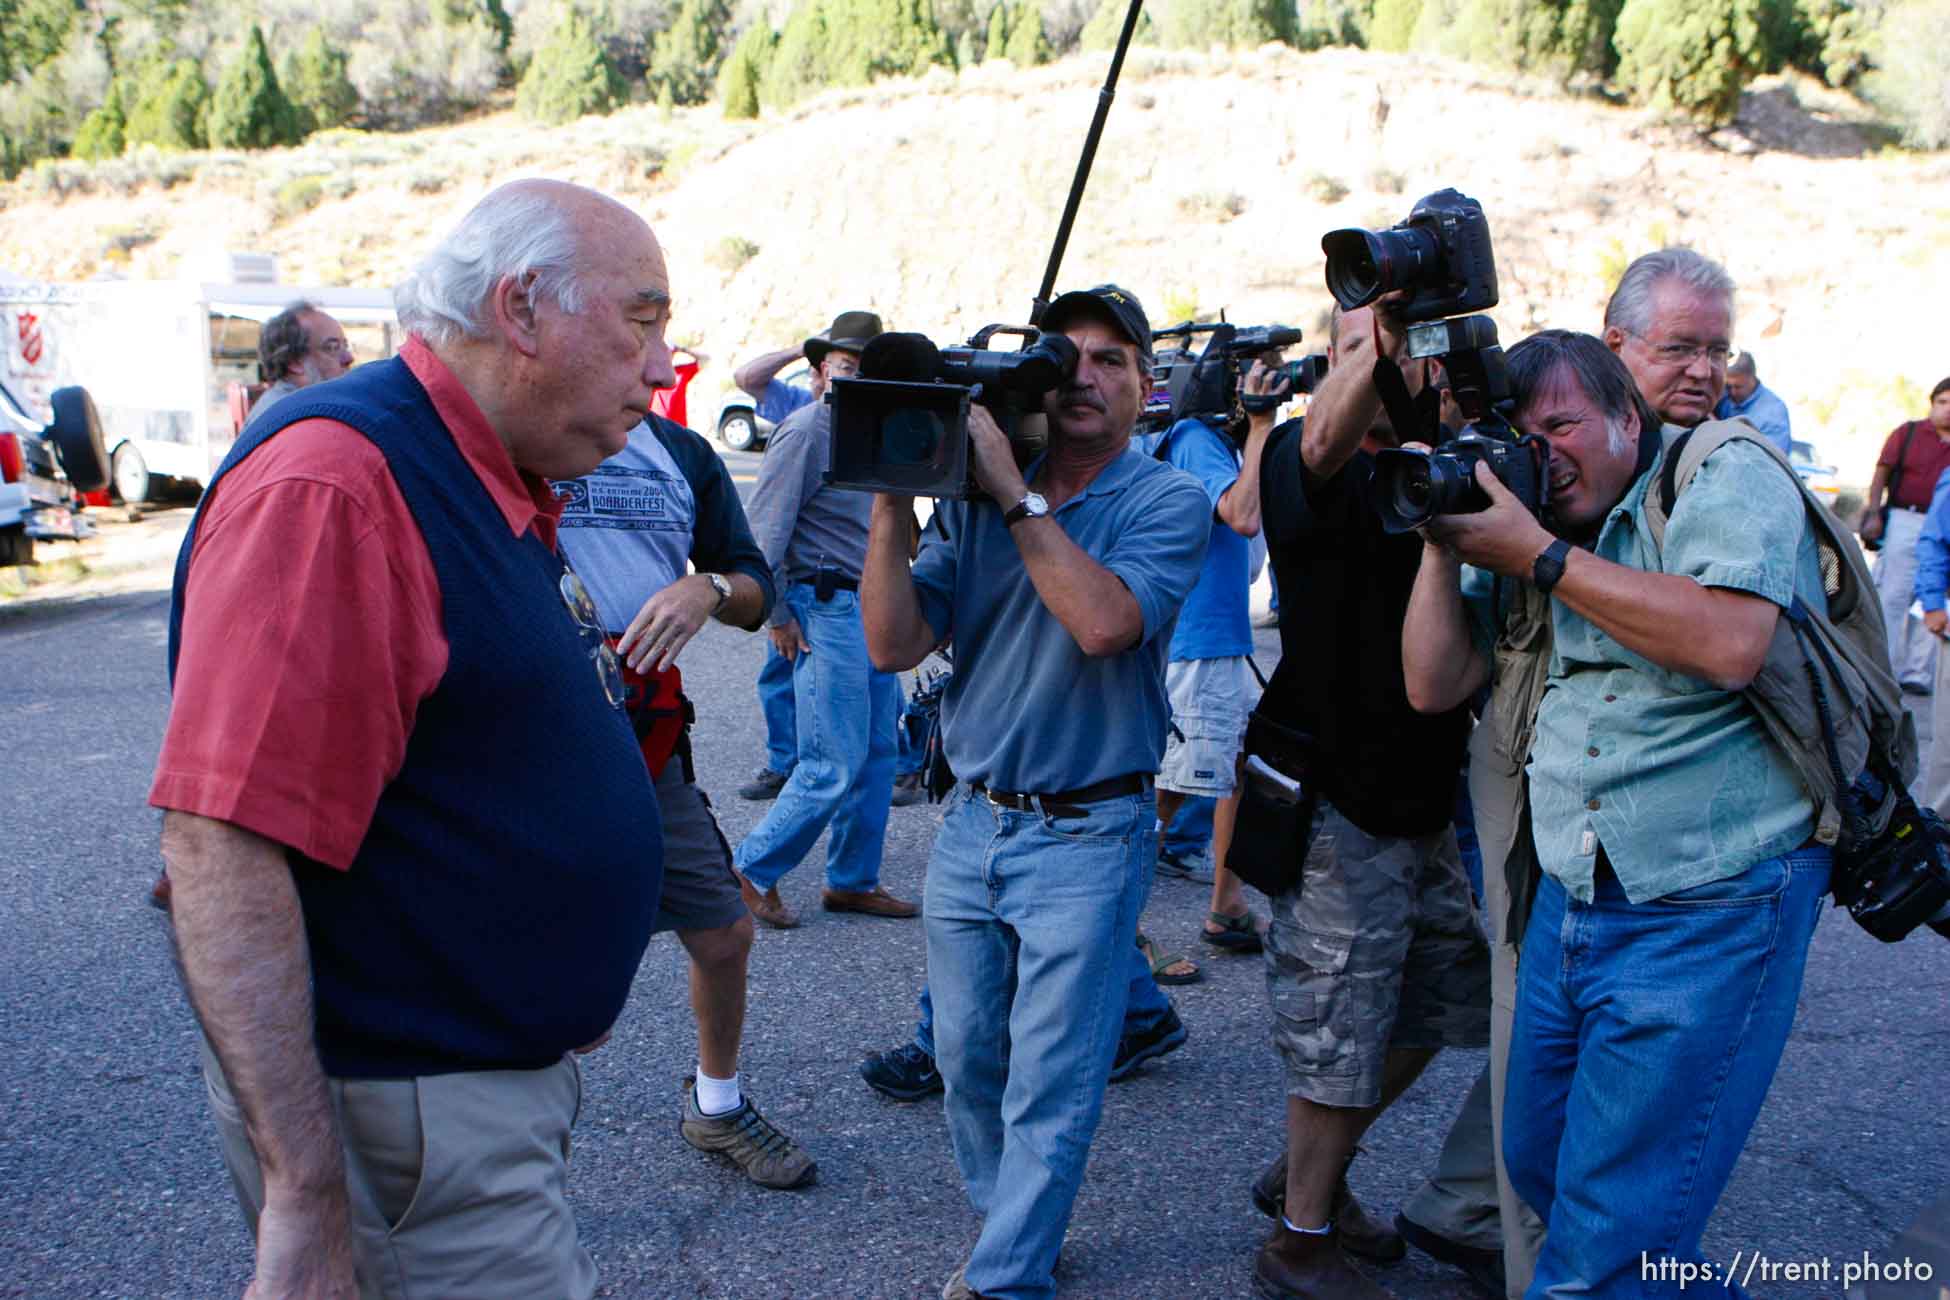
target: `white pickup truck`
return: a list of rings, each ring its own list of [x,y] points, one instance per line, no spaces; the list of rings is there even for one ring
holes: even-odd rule
[[[51,396],[57,389],[84,384],[98,406],[113,488],[124,501],[135,505],[175,489],[194,492],[208,480],[234,439],[243,390],[256,382],[259,326],[294,300],[305,299],[338,319],[362,362],[392,355],[397,331],[390,291],[255,283],[205,283],[191,280],[65,284],[0,278],[0,378],[29,417],[52,423]]]

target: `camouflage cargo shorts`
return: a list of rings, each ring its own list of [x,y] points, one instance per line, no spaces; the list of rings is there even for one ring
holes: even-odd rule
[[[1285,1063],[1288,1094],[1330,1107],[1368,1107],[1380,1102],[1384,1061],[1390,1048],[1483,1047],[1489,1040],[1490,969],[1488,953],[1452,829],[1414,838],[1371,836],[1322,802],[1300,886],[1275,898],[1265,950],[1275,1044]]]

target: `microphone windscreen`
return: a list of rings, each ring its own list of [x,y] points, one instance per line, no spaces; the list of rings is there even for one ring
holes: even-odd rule
[[[940,368],[940,351],[933,342],[920,333],[882,333],[868,342],[861,354],[859,374],[862,378],[910,382],[928,381],[935,377]]]

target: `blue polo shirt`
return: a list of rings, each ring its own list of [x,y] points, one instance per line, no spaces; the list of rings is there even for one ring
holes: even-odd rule
[[[1182,661],[1251,655],[1254,647],[1249,612],[1250,560],[1248,539],[1216,518],[1218,502],[1236,480],[1242,467],[1239,453],[1225,435],[1202,420],[1189,417],[1176,423],[1162,435],[1145,439],[1143,449],[1155,458],[1162,442],[1165,462],[1192,475],[1205,491],[1214,516],[1202,574],[1183,604],[1169,648],[1169,660]]]
[[[954,639],[956,668],[941,705],[945,756],[958,779],[1004,791],[1061,792],[1130,773],[1156,773],[1162,757],[1169,713],[1163,678],[1167,648],[1177,611],[1199,576],[1210,529],[1211,503],[1195,479],[1132,448],[1104,468],[1084,491],[1052,511],[1054,519],[1074,543],[1125,583],[1143,614],[1141,643],[1120,654],[1090,658],[1042,602],[994,502],[940,502],[912,571],[922,612],[938,637]]]

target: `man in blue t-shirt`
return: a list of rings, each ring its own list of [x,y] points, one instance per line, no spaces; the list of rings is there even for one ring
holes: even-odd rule
[[[653,415],[631,429],[627,446],[587,476],[554,484],[563,505],[560,546],[585,586],[600,624],[623,658],[625,701],[661,810],[665,872],[654,932],[674,931],[688,952],[699,1048],[695,1080],[686,1090],[679,1132],[693,1147],[728,1157],[758,1184],[780,1189],[804,1186],[816,1179],[816,1164],[798,1144],[775,1128],[742,1093],[737,1067],[746,1004],[747,968],[754,930],[726,842],[693,769],[688,733],[689,703],[682,697],[676,659],[709,619],[754,632],[775,602],[775,585],[724,463],[701,436],[669,420]]]
[[[1260,534],[1260,459],[1286,386],[1263,361],[1256,361],[1242,383],[1245,405],[1265,409],[1245,411],[1246,439],[1237,447],[1214,416],[1181,419],[1150,443],[1151,455],[1196,477],[1210,501],[1214,520],[1203,569],[1180,613],[1170,647],[1166,678],[1172,718],[1156,786],[1161,834],[1189,796],[1217,798],[1212,835],[1213,883],[1209,914],[1200,931],[1206,942],[1222,950],[1250,953],[1262,950],[1261,934],[1244,898],[1241,882],[1224,865],[1239,807],[1235,769],[1248,718],[1258,693],[1248,660],[1253,645],[1249,609],[1249,539]],[[1161,878],[1187,878],[1187,868],[1160,852],[1157,870]]]

